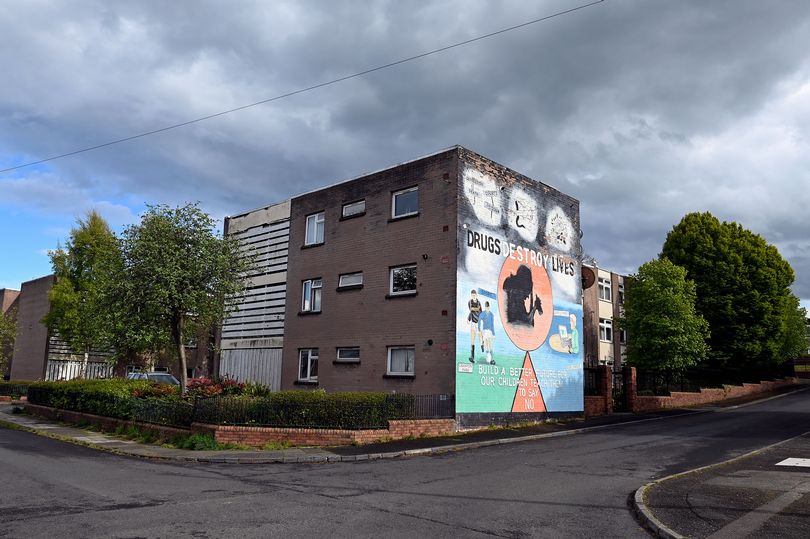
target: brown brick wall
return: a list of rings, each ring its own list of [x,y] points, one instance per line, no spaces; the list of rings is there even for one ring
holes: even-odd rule
[[[424,394],[454,393],[456,233],[456,192],[458,149],[453,149],[435,155],[292,199],[290,246],[282,376],[282,389],[297,388],[298,352],[301,348],[319,348],[318,387],[331,391],[375,390]],[[386,378],[387,347],[393,345],[415,345],[415,376],[411,378]],[[390,266],[417,264],[417,296],[387,299]],[[391,192],[413,186],[419,187],[419,216],[391,221]],[[299,316],[303,279],[323,278],[322,313],[315,315]],[[306,216],[321,211],[325,212],[324,245],[303,249]],[[337,292],[339,274],[363,271],[363,289]],[[360,364],[332,364],[339,346],[360,346]],[[341,220],[342,204],[365,198],[367,211],[363,216]]]
[[[23,283],[18,300],[17,321],[18,334],[15,342],[11,370],[11,380],[35,380],[44,378],[46,365],[48,333],[47,329],[41,321],[48,312],[50,308],[48,293],[53,285],[54,277],[51,275]]]

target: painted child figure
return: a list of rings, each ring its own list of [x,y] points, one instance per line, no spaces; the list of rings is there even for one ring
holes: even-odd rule
[[[471,353],[469,361],[473,363],[475,362],[475,346],[477,338],[481,340],[481,344],[483,345],[483,339],[479,333],[479,317],[481,313],[481,304],[478,299],[477,292],[474,288],[470,294],[470,299],[468,303],[469,314],[467,319],[469,323],[471,343]]]
[[[490,308],[490,304],[487,300],[484,306],[484,310],[480,313],[479,320],[479,326],[482,343],[482,347],[486,354],[486,361],[490,364],[496,364],[492,356],[494,337],[494,316]]]

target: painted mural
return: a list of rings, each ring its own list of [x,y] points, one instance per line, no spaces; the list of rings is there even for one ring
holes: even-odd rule
[[[511,180],[500,180],[469,166],[462,173],[462,191],[459,202],[459,246],[456,318],[456,407],[458,413],[570,412],[583,410],[583,376],[582,315],[580,273],[577,257],[579,250],[578,209],[561,196],[550,196],[548,188],[538,184],[531,185]]]

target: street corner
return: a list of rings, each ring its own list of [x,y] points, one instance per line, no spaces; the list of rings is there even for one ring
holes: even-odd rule
[[[720,463],[663,478],[639,488],[634,495],[633,503],[637,518],[654,534],[664,537],[742,537],[751,534],[764,537],[805,537],[810,523],[810,457],[810,432]]]

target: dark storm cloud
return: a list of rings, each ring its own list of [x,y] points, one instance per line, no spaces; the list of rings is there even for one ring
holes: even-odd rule
[[[134,207],[142,203],[196,200],[221,217],[459,143],[581,199],[585,249],[606,266],[629,272],[658,253],[667,231],[688,211],[712,211],[722,219],[735,220],[775,242],[797,270],[797,294],[810,301],[810,227],[803,216],[808,205],[810,118],[810,5],[803,1],[666,1],[652,2],[609,0],[597,6],[409,64],[160,135],[54,162],[49,167],[57,198],[74,189],[77,199],[126,200]],[[574,6],[573,2],[555,0],[535,3],[517,2],[307,2],[138,2],[23,3],[0,13],[0,58],[9,84],[0,95],[0,159],[34,159],[160,127],[259,100]],[[0,176],[0,182],[15,182],[15,204],[49,207],[40,188],[26,200],[25,182],[40,186],[43,180],[26,170]]]

